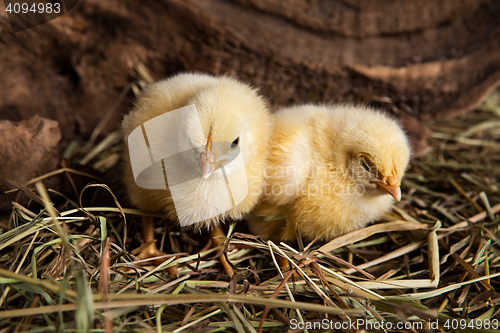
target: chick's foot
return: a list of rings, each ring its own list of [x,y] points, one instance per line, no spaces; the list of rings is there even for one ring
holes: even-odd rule
[[[219,227],[215,227],[211,232],[210,236],[211,238],[211,242],[212,248],[222,245],[224,243],[224,239],[221,238],[226,236],[223,232]],[[225,270],[226,274],[230,277],[234,276],[234,271],[224,255],[224,254],[219,255],[219,259]]]
[[[159,251],[156,245],[154,234],[154,217],[142,216],[142,233],[143,247],[136,256],[142,259],[149,259],[153,258],[160,257],[151,262],[147,262],[155,265],[159,265],[164,262],[171,257],[166,253]],[[175,265],[167,268],[167,272],[174,277],[178,277],[178,272],[177,265]]]

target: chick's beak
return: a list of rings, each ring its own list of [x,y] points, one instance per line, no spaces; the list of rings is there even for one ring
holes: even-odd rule
[[[393,171],[393,175],[387,177],[386,181],[384,182],[380,181],[376,181],[375,183],[379,189],[380,189],[386,192],[392,196],[397,200],[395,201],[400,201],[401,199],[401,194],[400,181],[397,177]]]
[[[211,141],[208,141],[206,148],[205,146],[205,151],[201,152],[200,155],[199,161],[200,161],[201,174],[204,179],[206,179],[210,177],[210,176],[215,170],[213,161],[213,157],[211,149]]]
[[[199,158],[200,164],[201,174],[204,179],[208,179],[211,175],[215,171],[220,168],[224,160],[218,162],[212,151],[212,142],[208,141],[206,148],[205,146],[205,151],[201,152]]]
[[[201,174],[204,179],[207,179],[213,172],[213,165],[210,161],[209,156],[210,155],[205,152],[202,152],[200,155],[200,162]]]

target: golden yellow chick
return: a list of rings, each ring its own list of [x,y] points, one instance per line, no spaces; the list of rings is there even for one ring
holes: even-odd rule
[[[210,230],[226,219],[240,219],[255,206],[258,201],[264,181],[264,170],[266,163],[271,125],[271,119],[266,102],[255,89],[233,78],[185,73],[149,85],[141,94],[134,108],[123,120],[125,140],[130,148],[143,151],[136,153],[145,158],[132,157],[127,148],[125,155],[125,182],[131,202],[143,211],[163,213],[168,219],[179,222],[182,226],[189,225],[198,230]],[[154,240],[152,219],[144,217],[143,222],[143,240],[147,243]],[[154,244],[141,253],[141,257],[153,257],[160,254]],[[156,171],[140,174],[142,164],[151,164]],[[163,120],[165,116],[173,115],[172,110],[187,110],[174,117]],[[153,177],[154,172],[162,178]],[[138,186],[139,181],[147,185]],[[180,153],[171,154],[172,150]],[[148,151],[151,158],[149,162]]]
[[[394,202],[401,199],[400,183],[409,162],[410,152],[407,138],[404,132],[396,122],[385,114],[367,107],[348,105],[318,106],[311,105],[304,105],[283,109],[275,113],[274,131],[270,140],[269,162],[265,172],[266,182],[260,203],[250,215],[261,217],[284,214],[286,220],[278,220],[263,222],[249,221],[248,225],[252,232],[265,238],[277,241],[296,240],[296,226],[301,235],[309,240],[316,239],[327,241],[342,234],[358,229],[379,218],[390,209]]]

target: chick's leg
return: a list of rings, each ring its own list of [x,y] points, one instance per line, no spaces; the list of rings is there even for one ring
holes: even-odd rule
[[[164,255],[165,253],[160,252],[157,248],[155,239],[154,230],[154,221],[153,217],[143,216],[142,219],[142,239],[144,248],[141,250],[137,256],[142,259],[146,259]]]
[[[290,266],[288,259],[284,257],[278,255],[276,258],[278,264],[281,270],[283,271],[287,270]]]
[[[223,244],[224,240],[218,237],[224,237],[226,236],[223,232],[220,227],[214,227],[216,228],[212,229],[211,234],[210,233],[212,243],[212,247],[216,247]],[[231,277],[234,275],[234,271],[231,266],[226,259],[226,257],[222,254],[222,255],[218,257],[223,266],[228,276]]]
[[[147,259],[166,255],[166,253],[159,251],[156,245],[155,237],[154,232],[154,217],[142,216],[142,239],[145,246],[139,253],[137,256],[142,259]],[[178,275],[177,266],[172,266],[166,269],[171,275],[177,277]],[[159,265],[169,258],[159,258],[154,261],[154,265]]]

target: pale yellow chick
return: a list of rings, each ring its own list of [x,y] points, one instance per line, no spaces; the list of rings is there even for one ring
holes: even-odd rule
[[[184,176],[191,181],[185,183],[187,188],[178,196],[175,205],[184,209],[181,217],[177,215],[170,189],[162,190],[145,189],[137,186],[131,166],[129,152],[125,152],[125,182],[131,202],[141,210],[151,212],[160,212],[173,221],[199,219],[203,212],[200,207],[216,207],[221,204],[220,191],[227,191],[229,184],[234,197],[245,198],[230,209],[191,226],[198,230],[210,230],[227,219],[240,220],[243,214],[248,213],[258,202],[264,181],[263,171],[266,164],[269,137],[271,128],[271,119],[266,101],[260,96],[257,90],[233,78],[223,76],[219,77],[197,74],[181,74],[150,85],[142,92],[134,108],[123,120],[125,143],[132,131],[146,122],[167,112],[195,104],[197,112],[187,117],[178,127],[179,134],[187,135],[191,150],[179,157],[186,166],[195,165],[194,170],[189,168],[176,168],[181,180]],[[143,218],[143,235],[145,242],[151,242],[154,238],[151,219]],[[235,152],[241,152],[245,166],[241,171],[230,166],[234,164],[225,165]],[[160,254],[153,243],[141,256],[152,257]],[[157,144],[173,145],[173,142],[153,142]],[[199,119],[201,130],[193,124],[197,121],[195,117]],[[222,177],[226,177],[225,182],[221,182]],[[224,165],[224,173],[220,172]],[[147,137],[150,141],[155,139]]]
[[[327,241],[338,236],[363,227],[369,223],[378,219],[391,208],[395,200],[401,200],[400,184],[409,162],[410,152],[407,138],[404,132],[396,122],[385,114],[367,107],[348,105],[317,106],[313,105],[303,105],[280,110],[275,115],[274,131],[270,140],[270,153],[262,199],[251,215],[263,217],[277,216],[283,213],[286,220],[276,220],[264,222],[249,221],[248,225],[252,232],[265,238],[277,241],[296,240],[296,225],[301,236],[309,240],[316,239]]]

